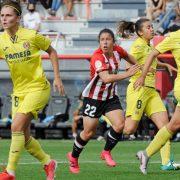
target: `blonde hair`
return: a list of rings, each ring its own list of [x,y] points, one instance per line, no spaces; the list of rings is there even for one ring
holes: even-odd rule
[[[18,16],[21,16],[22,12],[21,7],[19,1],[9,0],[5,0],[1,5],[1,9],[4,7],[9,7],[13,8]]]

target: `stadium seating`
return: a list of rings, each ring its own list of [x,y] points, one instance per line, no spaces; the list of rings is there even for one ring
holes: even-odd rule
[[[46,117],[43,121],[39,122],[35,122],[34,126],[35,130],[35,134],[36,138],[52,138],[51,135],[52,134],[51,131],[53,132],[55,129],[58,133],[59,134],[63,135],[58,138],[69,138],[68,131],[71,130],[71,124],[68,122],[67,122],[69,119],[70,101],[68,97],[54,96],[52,96],[46,109],[46,113],[45,111]]]

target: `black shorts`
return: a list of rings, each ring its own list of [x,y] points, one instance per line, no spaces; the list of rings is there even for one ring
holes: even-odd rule
[[[98,118],[102,115],[106,115],[104,114],[114,110],[121,109],[122,111],[122,107],[119,100],[118,96],[114,96],[114,97],[105,101],[96,100],[89,98],[84,98],[83,103],[83,116],[88,116],[94,118]]]

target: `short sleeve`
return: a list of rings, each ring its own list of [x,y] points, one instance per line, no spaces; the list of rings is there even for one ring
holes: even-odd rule
[[[38,33],[36,33],[35,36],[34,40],[35,42],[34,41],[35,47],[36,45],[38,49],[46,51],[49,47],[51,43],[51,40],[48,38]]]
[[[97,53],[93,55],[91,59],[91,65],[95,71],[96,72],[98,73],[103,71],[108,70],[108,67],[105,61],[105,57],[101,54],[99,53]]]
[[[116,45],[113,47],[115,48],[113,49],[119,53],[121,58],[127,58],[128,56],[128,54],[126,50],[125,50],[121,47],[117,45]]]
[[[172,36],[169,36],[167,37],[154,48],[161,53],[165,53],[164,52],[172,50],[174,46],[174,42],[171,37]]]

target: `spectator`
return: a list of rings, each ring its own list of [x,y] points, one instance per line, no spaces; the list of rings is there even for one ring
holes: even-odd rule
[[[74,19],[75,18],[73,12],[72,13],[73,10],[74,0],[64,0],[65,5],[67,10],[67,13],[65,15],[65,19]],[[82,0],[77,0],[80,1]]]
[[[73,4],[74,4],[73,0],[64,0],[64,1],[67,11],[66,15],[65,13],[65,18],[70,18],[74,17],[73,13],[72,12],[73,8]]]
[[[49,10],[49,14],[53,16],[56,16],[56,13],[57,11],[60,7],[62,3],[62,1],[60,0],[53,0],[52,3],[51,9]]]
[[[44,8],[48,10],[50,9],[52,4],[52,0],[39,0]],[[36,4],[38,0],[28,0],[28,3],[31,4]]]
[[[24,15],[23,19],[24,25],[24,27],[31,29],[33,29],[37,31],[41,30],[40,29],[41,19],[39,14],[36,10],[35,12],[35,4],[28,4],[27,9],[28,9],[28,13]]]
[[[148,19],[153,20],[157,18],[162,12],[164,4],[164,0],[147,0],[146,12],[146,16]]]
[[[160,33],[162,33],[167,29],[168,29],[169,26],[171,22],[172,19],[173,21],[176,17],[176,12],[180,12],[179,8],[179,4],[178,1],[174,0],[166,0],[164,8],[164,13],[161,14],[159,18],[161,20],[165,19],[164,20],[164,22],[162,24],[161,28],[158,29],[159,34]],[[164,17],[167,16],[166,18]]]

